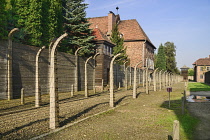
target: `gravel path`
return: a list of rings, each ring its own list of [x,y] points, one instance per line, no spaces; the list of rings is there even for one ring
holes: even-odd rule
[[[34,108],[26,109],[20,112],[16,111],[13,113],[1,112],[0,117],[0,139],[28,139],[36,136],[50,131],[49,126],[49,105],[46,105],[39,108]],[[60,100],[59,104],[59,108],[60,116],[59,115],[60,126],[63,126],[67,124],[93,114],[109,109],[109,94],[107,93],[103,93],[101,94],[97,94],[97,95],[86,98],[83,97],[78,99],[73,98],[69,98]],[[126,91],[122,92],[123,91],[115,93],[115,95],[117,104],[121,104],[122,102],[126,102],[127,99],[132,98],[132,96],[131,91]]]
[[[196,128],[195,132],[194,133],[194,139],[197,140],[209,140],[210,138],[210,125],[209,127],[210,119],[210,102],[191,102],[193,103],[188,103],[188,109],[191,114],[200,119],[200,122]]]

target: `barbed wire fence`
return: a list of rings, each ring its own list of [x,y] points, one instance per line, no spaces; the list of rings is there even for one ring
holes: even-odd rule
[[[8,65],[7,61],[8,45],[7,41],[0,41],[0,61],[1,65],[0,70],[0,82],[1,86],[0,95],[1,100],[0,101],[1,118],[0,125],[2,126],[0,130],[1,138],[12,138],[17,137],[21,138],[26,137],[33,137],[45,132],[49,132],[49,124],[50,116],[49,107],[51,103],[50,100],[50,79],[52,79],[50,72],[51,67],[48,48],[41,51],[37,61],[36,56],[40,49],[36,47],[24,45],[17,43],[13,43],[12,64],[12,100],[8,100]],[[50,129],[54,129],[59,126],[63,126],[71,122],[92,114],[99,112],[108,108],[109,100],[108,91],[104,92],[97,90],[95,94],[93,84],[94,60],[90,59],[87,64],[87,83],[90,93],[89,97],[85,97],[85,62],[88,58],[79,57],[77,61],[76,56],[56,51],[55,64],[55,91],[58,96],[54,98],[58,108],[56,117],[57,125]],[[125,89],[123,90],[133,89],[132,85],[134,84],[134,68],[128,66],[126,67],[115,64],[114,67],[114,79],[115,91]],[[148,77],[145,77],[145,69],[138,67],[137,72],[136,80],[138,87],[145,88],[144,86],[150,79],[150,91],[154,85],[154,79],[152,71],[150,73]],[[156,86],[163,87],[171,84],[176,82],[177,78],[168,75],[164,72],[158,71],[155,77]],[[74,92],[73,90],[76,85],[75,83],[77,83],[78,92]],[[126,95],[117,95],[118,100],[122,98]],[[75,77],[75,70],[77,70],[78,78]],[[39,105],[35,106],[37,100],[40,100]],[[38,80],[36,77],[37,71],[38,73]],[[28,133],[31,136],[24,136]],[[38,61],[38,71],[36,63]],[[38,90],[36,85],[38,81]],[[35,96],[38,91],[37,97]],[[76,64],[78,60],[78,65]]]

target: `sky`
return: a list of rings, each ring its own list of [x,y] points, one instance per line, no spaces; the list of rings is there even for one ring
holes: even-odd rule
[[[185,65],[188,67],[193,68],[192,62],[193,64],[197,59],[209,57],[210,53],[210,0],[85,0],[85,3],[89,4],[86,13],[88,18],[93,17],[107,16],[110,10],[117,14],[116,6],[120,7],[119,8],[118,13],[120,16],[121,20],[136,19],[154,45],[158,49],[159,45],[169,41],[174,43],[176,47],[176,57],[177,67],[179,68]],[[157,49],[155,52],[157,53]]]

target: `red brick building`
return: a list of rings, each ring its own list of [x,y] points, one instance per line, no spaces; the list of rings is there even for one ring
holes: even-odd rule
[[[112,12],[110,12],[107,16],[91,18],[89,18],[89,22],[91,23],[90,28],[92,29],[99,28],[102,35],[109,39],[111,34],[112,29],[114,28],[115,24],[118,24],[118,28],[121,35],[124,39],[124,46],[127,47],[126,52],[130,61],[130,64],[133,68],[139,61],[143,60],[143,62],[140,66],[150,66],[151,69],[154,69],[154,51],[156,48],[152,43],[137,21],[138,20],[133,19],[129,20],[120,20],[120,16],[116,15]]]
[[[207,77],[205,77],[205,74],[210,71],[210,54],[208,58],[201,58],[197,60],[193,63],[194,67],[194,73],[195,71],[194,76],[194,80],[197,82],[205,82]],[[208,78],[210,78],[209,76]]]

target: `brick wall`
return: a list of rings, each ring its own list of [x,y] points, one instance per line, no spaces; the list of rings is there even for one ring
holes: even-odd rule
[[[149,43],[145,43],[144,48],[144,54],[143,51],[143,47],[144,41],[132,41],[130,42],[124,42],[125,47],[127,47],[126,52],[127,55],[130,60],[131,67],[134,67],[138,62],[143,60],[144,58],[144,65],[146,65],[146,59],[149,59],[154,60],[154,49]],[[143,66],[143,63],[138,66],[139,68]]]
[[[142,56],[143,49],[142,45],[143,47],[143,42],[137,41],[139,42],[124,42],[124,46],[127,47],[126,52],[127,56],[128,54],[128,58],[130,61],[131,67],[134,67],[137,63],[143,59]],[[142,65],[139,65],[140,68]]]

